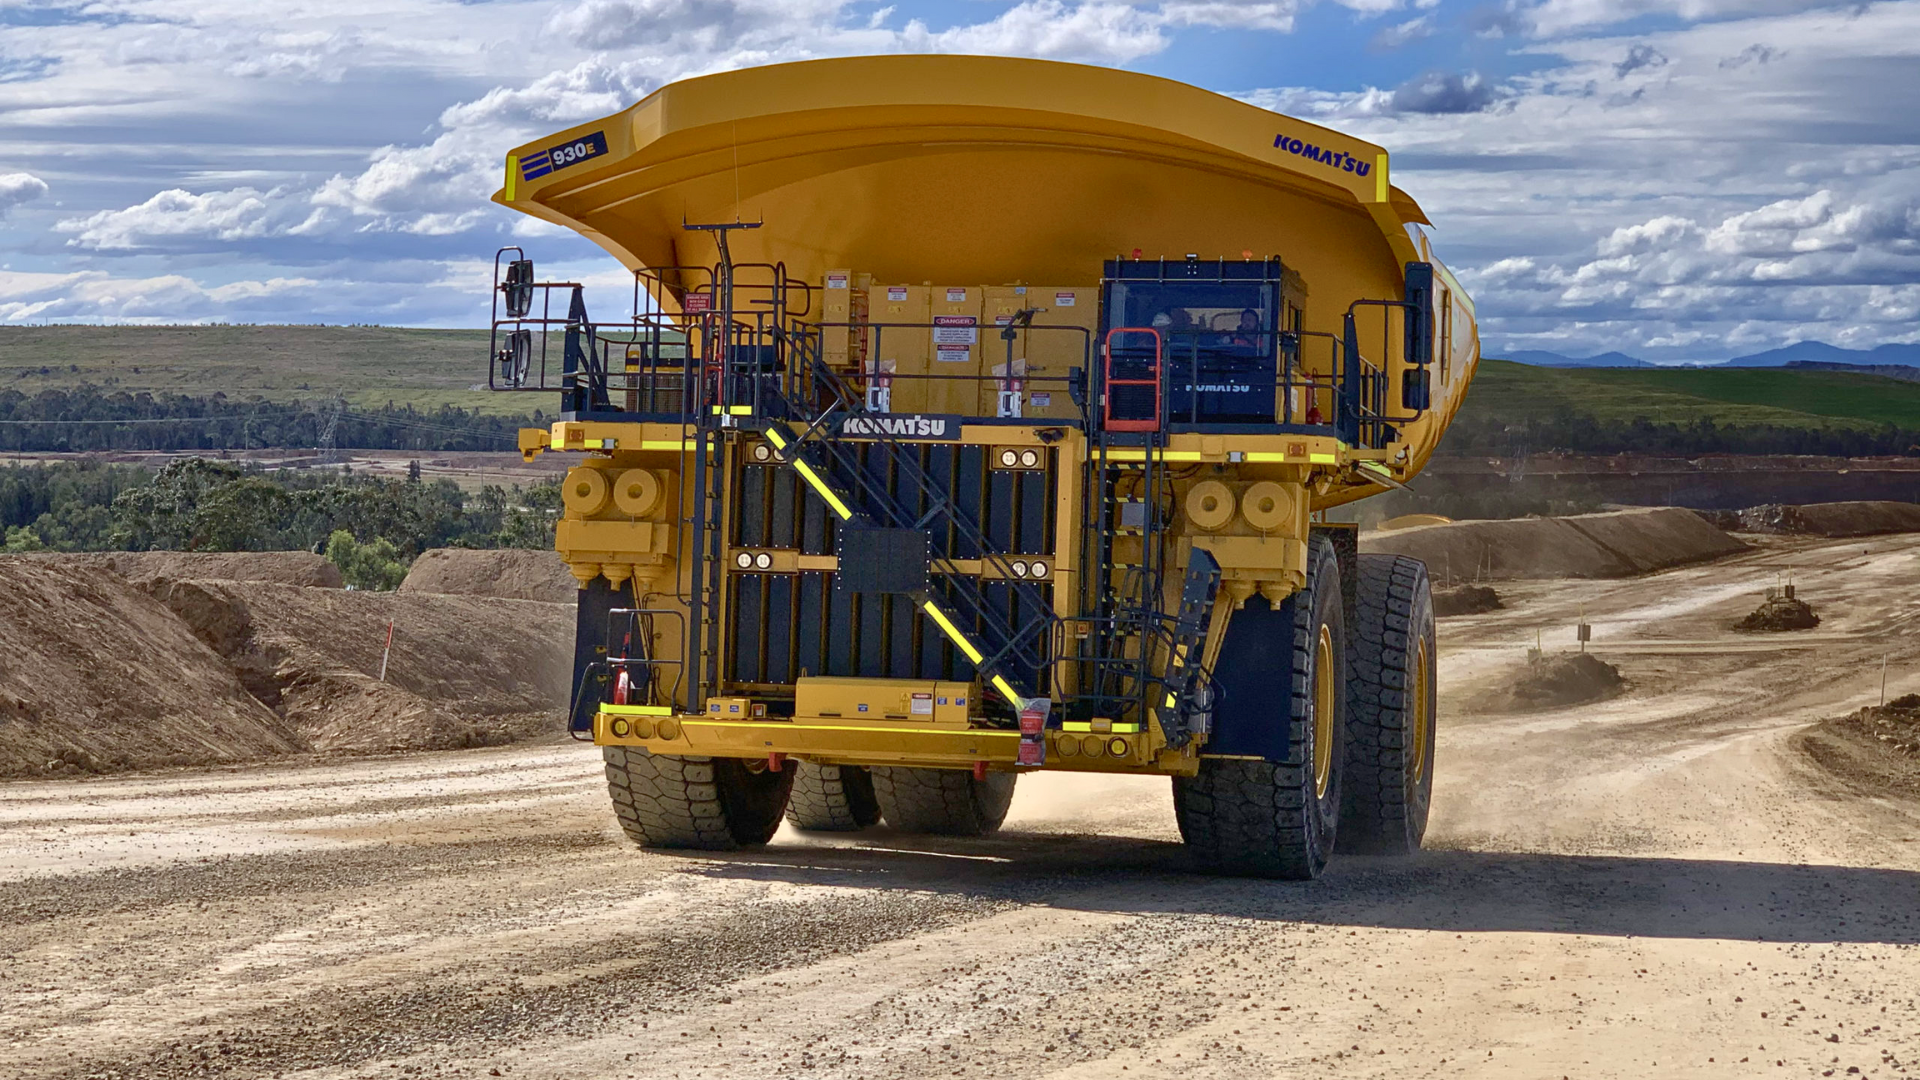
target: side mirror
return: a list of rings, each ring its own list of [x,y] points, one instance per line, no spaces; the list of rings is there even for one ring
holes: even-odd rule
[[[522,329],[510,332],[496,357],[498,368],[496,384],[506,388],[521,388],[526,386],[529,374],[532,348],[532,332]]]
[[[525,318],[529,314],[533,300],[534,286],[534,267],[531,259],[512,260],[508,265],[505,279],[500,288],[504,296],[507,313],[510,318],[517,319]]]
[[[1416,412],[1425,411],[1431,407],[1431,373],[1426,367],[1411,367],[1404,372],[1401,388],[1401,404],[1403,409]]]

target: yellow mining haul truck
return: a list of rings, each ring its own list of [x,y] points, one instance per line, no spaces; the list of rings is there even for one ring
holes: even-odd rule
[[[634,275],[633,310],[623,321],[592,322],[577,282],[542,281],[518,248],[497,258],[492,386],[561,396],[560,422],[520,435],[523,454],[570,453],[557,546],[581,584],[573,731],[603,747],[616,816],[639,844],[720,849],[767,842],[783,817],[797,827],[980,835],[1000,826],[1019,774],[1042,769],[1171,777],[1180,829],[1202,865],[1225,872],[1312,878],[1334,850],[1408,852],[1425,830],[1433,748],[1434,633],[1425,567],[1405,558],[1357,554],[1352,529],[1323,522],[1325,510],[1400,484],[1420,470],[1461,401],[1479,354],[1471,301],[1428,251],[1418,205],[1393,185],[1383,148],[1192,87],[1124,71],[1017,59],[892,55],[776,65],[668,85],[627,110],[513,149],[496,201],[592,238]]]

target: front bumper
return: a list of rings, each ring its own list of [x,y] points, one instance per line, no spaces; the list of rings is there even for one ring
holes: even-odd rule
[[[1020,735],[1015,731],[853,721],[825,718],[765,719],[714,719],[703,716],[664,715],[667,710],[648,706],[604,705],[594,721],[594,740],[597,745],[642,747],[656,754],[711,757],[764,758],[775,754],[827,764],[945,768],[972,768],[981,763],[996,771],[1015,771]],[[1197,766],[1197,756],[1159,749],[1151,732],[1099,732],[1050,730],[1044,769],[1135,774],[1191,774]]]

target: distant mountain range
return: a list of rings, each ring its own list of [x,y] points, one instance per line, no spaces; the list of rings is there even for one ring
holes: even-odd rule
[[[1920,344],[1890,344],[1867,350],[1846,349],[1818,342],[1799,342],[1785,347],[1739,357],[1723,362],[1706,362],[1696,366],[1727,367],[1763,367],[1814,366],[1851,370],[1887,367],[1920,368]],[[1586,358],[1577,358],[1542,350],[1516,350],[1494,358],[1537,366],[1592,368],[1635,368],[1669,366],[1653,364],[1617,351]],[[1877,371],[1872,373],[1912,378],[1893,371]]]

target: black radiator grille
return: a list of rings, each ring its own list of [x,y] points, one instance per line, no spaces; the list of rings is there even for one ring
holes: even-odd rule
[[[802,674],[972,680],[974,666],[905,595],[848,595],[836,589],[832,572],[768,573],[744,572],[728,564],[729,617],[724,662],[727,680],[734,684],[789,684]],[[1002,552],[1052,557],[1056,488],[1053,472],[988,469],[986,447],[951,444],[912,446],[855,443],[864,469],[898,501],[924,517],[934,498],[951,499]],[[729,485],[731,544],[736,548],[796,549],[806,555],[835,555],[837,517],[786,466],[748,462],[738,465]],[[952,588],[976,588],[1009,625],[1020,626],[1037,614],[1023,607],[1010,584],[991,581],[956,583],[936,573],[932,589],[950,614],[968,609],[952,600]],[[982,555],[936,516],[929,526],[933,559],[978,559]],[[1007,667],[1032,685],[1041,686],[1050,642],[1039,641]],[[923,491],[895,470],[889,453],[916,453],[937,491]],[[859,500],[852,483],[840,483],[839,489]],[[1051,604],[1051,585],[1038,587]]]

